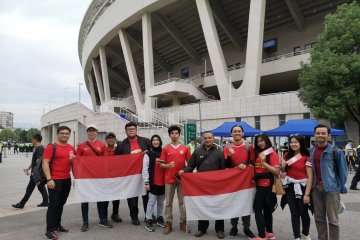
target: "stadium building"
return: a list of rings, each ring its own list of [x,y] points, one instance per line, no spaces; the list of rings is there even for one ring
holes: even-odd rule
[[[342,0],[93,0],[84,16],[79,33],[78,46],[79,57],[83,69],[86,86],[91,96],[93,109],[89,109],[80,103],[74,103],[51,111],[43,116],[41,120],[43,134],[46,141],[54,140],[56,128],[61,125],[67,125],[75,131],[70,142],[76,144],[85,139],[85,126],[89,123],[97,124],[102,134],[108,131],[115,131],[121,140],[125,135],[123,129],[127,121],[135,121],[139,123],[140,129],[139,134],[150,137],[155,131],[165,137],[168,133],[164,130],[171,124],[182,124],[190,120],[196,121],[198,131],[212,129],[226,121],[244,121],[256,128],[266,130],[274,128],[291,119],[303,119],[311,117],[310,110],[298,99],[297,92],[299,85],[297,80],[301,67],[301,63],[309,62],[310,50],[316,43],[318,34],[324,29],[324,15],[335,11],[337,6],[348,1]]]

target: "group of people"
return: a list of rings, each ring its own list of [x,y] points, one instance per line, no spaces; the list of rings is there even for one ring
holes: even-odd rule
[[[177,126],[169,127],[168,132],[171,142],[164,147],[160,135],[154,135],[149,139],[138,136],[136,123],[130,122],[125,125],[127,138],[118,142],[115,134],[111,132],[106,135],[106,145],[97,139],[98,127],[91,123],[87,128],[87,141],[80,144],[76,149],[68,143],[71,131],[67,126],[60,126],[57,130],[58,141],[46,147],[43,154],[43,169],[49,194],[49,200],[46,221],[47,225],[45,236],[49,239],[58,239],[57,232],[65,232],[69,231],[61,223],[62,212],[71,188],[71,164],[77,156],[105,156],[144,153],[142,176],[147,194],[142,196],[145,215],[145,229],[150,232],[155,231],[154,225],[161,226],[165,235],[173,231],[173,200],[176,192],[178,200],[181,231],[188,232],[181,177],[184,173],[213,171],[228,168],[236,168],[241,171],[247,168],[253,168],[256,191],[253,204],[257,233],[257,237],[251,229],[251,216],[239,216],[231,219],[230,238],[236,237],[239,231],[238,224],[241,217],[243,234],[254,240],[277,239],[273,226],[273,213],[277,206],[277,198],[273,188],[276,180],[280,177],[285,193],[281,201],[281,206],[289,205],[294,239],[311,239],[309,232],[310,224],[309,207],[313,211],[319,240],[339,239],[339,223],[338,212],[341,194],[346,193],[347,166],[344,154],[330,143],[330,128],[321,124],[315,127],[314,134],[316,145],[308,151],[304,137],[295,134],[289,137],[289,152],[282,158],[277,155],[268,136],[264,133],[257,134],[252,145],[244,139],[244,129],[239,125],[233,126],[230,133],[234,141],[222,150],[215,147],[213,134],[209,131],[202,134],[202,146],[192,149],[180,143],[181,129]],[[108,202],[98,202],[97,207],[99,218],[99,226],[111,228],[112,224],[108,220]],[[139,217],[138,197],[127,199],[132,224],[140,225]],[[80,203],[83,222],[81,231],[89,231],[89,203]],[[205,219],[198,221],[198,228],[195,237],[201,237],[207,232],[209,221]],[[224,219],[215,220],[215,230],[218,238],[225,238]],[[115,222],[122,222],[119,213],[119,199],[112,202],[113,208],[111,219]],[[24,197],[19,207],[23,207],[28,197]],[[36,186],[30,186],[27,194]],[[33,162],[38,157],[34,152]],[[158,207],[154,216],[155,204]]]

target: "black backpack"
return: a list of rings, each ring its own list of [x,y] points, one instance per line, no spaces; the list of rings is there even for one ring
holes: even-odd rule
[[[43,157],[40,157],[37,161],[35,166],[34,166],[32,174],[33,178],[34,181],[36,185],[40,184],[41,183],[46,183],[46,177],[43,171],[42,164]],[[56,143],[52,144],[53,148],[53,153],[50,162],[50,171],[51,169],[51,164],[55,157],[56,149]]]

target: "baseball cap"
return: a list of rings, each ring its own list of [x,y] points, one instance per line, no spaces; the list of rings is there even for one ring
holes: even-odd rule
[[[113,132],[108,132],[105,137],[105,139],[107,139],[112,136],[112,137],[116,138],[116,134]]]
[[[90,124],[87,126],[87,130],[91,129],[89,128],[95,128],[93,129],[98,130],[97,126],[94,124]]]

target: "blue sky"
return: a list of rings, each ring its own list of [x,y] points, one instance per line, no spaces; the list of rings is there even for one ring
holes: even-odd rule
[[[46,113],[49,109],[49,97],[51,97],[51,109],[65,105],[65,88],[69,88],[67,92],[67,104],[78,100],[78,94],[79,82],[84,82],[82,70],[78,56],[77,44],[79,28],[85,12],[91,1],[87,0],[64,0],[58,1],[50,0],[20,0],[12,1],[0,0],[0,55],[1,59],[0,70],[0,111],[9,111],[14,113],[14,127],[40,127],[40,120],[44,107]],[[81,102],[90,107],[92,102],[84,84],[81,88]]]

